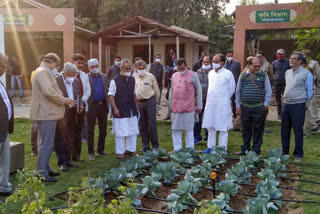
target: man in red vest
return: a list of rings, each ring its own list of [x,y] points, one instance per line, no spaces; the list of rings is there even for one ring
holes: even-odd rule
[[[174,73],[171,84],[170,95],[169,99],[172,113],[172,137],[173,141],[174,151],[179,151],[182,147],[182,138],[181,134],[183,130],[185,131],[186,147],[194,149],[194,138],[193,133],[195,118],[201,112],[202,106],[202,90],[200,82],[196,73],[192,71],[187,68],[186,60],[182,58],[177,60],[177,64],[178,72]]]

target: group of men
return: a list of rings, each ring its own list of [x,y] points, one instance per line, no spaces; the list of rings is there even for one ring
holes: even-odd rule
[[[115,152],[120,160],[126,155],[139,156],[136,152],[137,136],[141,135],[143,151],[151,150],[150,141],[153,149],[159,147],[156,118],[157,110],[155,105],[160,104],[161,89],[164,85],[166,69],[161,63],[161,54],[156,54],[154,63],[148,65],[141,59],[136,59],[134,65],[127,59],[116,56],[106,75],[100,72],[98,59],[87,60],[89,73],[84,73],[82,69],[85,63],[85,56],[76,53],[70,62],[65,63],[63,70],[60,74],[57,70],[61,59],[53,52],[41,57],[41,63],[32,76],[32,103],[30,117],[38,125],[39,135],[38,161],[37,168],[48,182],[54,182],[59,174],[50,168],[49,159],[54,147],[60,168],[63,172],[69,167],[76,167],[75,162],[81,161],[82,130],[86,121],[87,140],[89,160],[95,160],[94,137],[95,124],[98,119],[99,134],[96,155],[105,155],[105,140],[107,132],[107,119],[109,110],[112,116],[112,130],[115,135]],[[194,145],[202,141],[201,131],[203,127],[206,131],[207,149],[202,153],[209,153],[216,144],[216,136],[219,132],[219,146],[228,147],[228,130],[233,129],[233,123],[239,116],[242,126],[243,145],[237,155],[243,155],[251,149],[260,155],[265,122],[272,93],[271,81],[276,89],[276,98],[280,96],[280,102],[277,98],[278,113],[281,118],[281,137],[283,148],[283,154],[289,154],[290,133],[293,126],[295,137],[295,149],[293,154],[296,160],[301,160],[303,156],[303,129],[305,118],[306,104],[313,96],[314,76],[319,75],[320,70],[311,73],[306,56],[299,52],[294,52],[290,58],[288,68],[283,49],[278,49],[278,59],[270,65],[266,60],[262,51],[248,60],[247,67],[242,73],[240,63],[234,60],[232,50],[225,54],[217,54],[212,58],[204,54],[199,62],[197,71],[190,70],[185,59],[174,59],[175,71],[170,79],[169,94],[169,108],[172,115],[172,137],[174,153],[182,149],[182,131],[185,131],[186,147],[194,149]],[[0,194],[11,194],[8,163],[10,158],[8,133],[13,132],[13,106],[4,86],[0,84],[1,99],[0,118],[1,122],[0,149]],[[7,57],[1,53],[0,58],[0,76],[5,70]],[[280,104],[282,91],[284,91],[283,105]],[[173,61],[174,52],[169,56]]]

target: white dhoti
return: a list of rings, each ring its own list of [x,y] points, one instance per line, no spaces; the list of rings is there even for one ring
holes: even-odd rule
[[[137,135],[139,134],[138,121],[136,116],[132,116],[134,117],[124,118],[113,118],[113,128],[115,135],[115,146],[116,154],[124,154],[127,149],[130,152],[135,152],[136,150]]]
[[[216,146],[216,136],[217,130],[216,130],[213,128],[208,128],[208,141],[207,145],[209,149],[210,148],[214,146]],[[217,145],[225,147],[226,151],[227,150],[228,140],[228,132],[226,131],[219,131],[219,144]]]

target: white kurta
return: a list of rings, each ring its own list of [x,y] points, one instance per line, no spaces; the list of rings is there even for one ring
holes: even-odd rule
[[[231,97],[235,91],[235,81],[232,72],[225,68],[221,68],[217,73],[215,70],[210,71],[208,76],[209,82],[208,92],[207,97],[206,104],[203,117],[203,121],[202,128],[212,128],[218,131],[226,131],[233,128],[232,121],[231,101]]]

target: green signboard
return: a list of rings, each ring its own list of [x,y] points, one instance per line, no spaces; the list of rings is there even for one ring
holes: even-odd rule
[[[28,19],[28,15],[5,15],[4,18],[4,25],[7,26],[24,26],[29,25]]]
[[[266,10],[256,11],[256,23],[277,23],[286,22],[290,22],[290,9],[286,9],[282,10]]]

